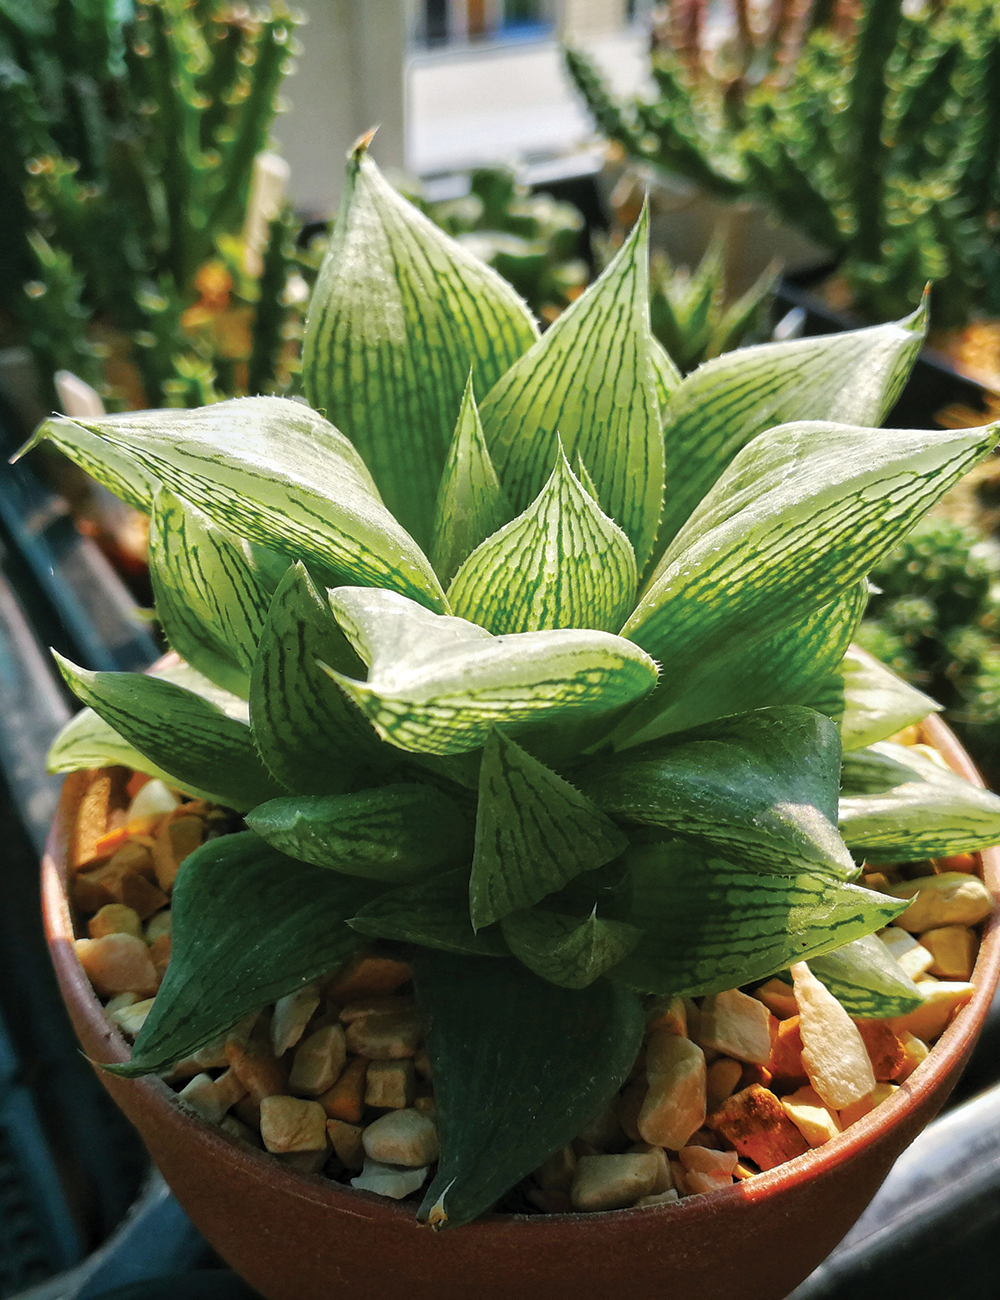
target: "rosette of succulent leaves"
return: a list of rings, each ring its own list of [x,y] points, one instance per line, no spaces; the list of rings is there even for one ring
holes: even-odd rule
[[[650,998],[744,987],[805,958],[855,1015],[892,1016],[916,1005],[920,995],[874,937],[906,904],[857,885],[862,857],[896,862],[979,848],[1000,838],[1000,801],[887,738],[937,706],[849,645],[866,601],[866,573],[961,473],[994,446],[997,426],[949,431],[878,430],[922,344],[924,314],[857,332],[747,348],[711,361],[683,381],[649,330],[646,214],[605,272],[544,334],[506,282],[412,208],[382,177],[360,141],[349,157],[347,191],[311,304],[303,366],[309,403],[265,396],[79,422],[56,416],[37,431],[151,518],[150,561],[159,620],[183,663],[140,675],[89,671],[60,660],[67,681],[87,706],[53,745],[53,771],[124,763],[244,815],[246,829],[208,842],[183,863],[173,897],[173,960],[122,1075],[163,1072],[247,1015],[379,941],[408,956],[427,1027],[443,1154],[419,1216],[452,1227],[476,1217],[582,1128],[626,1080],[640,1048]]]
[[[997,245],[993,215],[997,205],[1000,149],[1000,24],[993,0],[952,0],[947,4],[902,4],[902,0],[760,5],[767,20],[759,32],[753,25],[753,7],[740,0],[722,7],[732,27],[732,40],[710,40],[702,0],[671,0],[667,38],[654,50],[652,69],[657,96],[619,104],[587,56],[567,50],[567,67],[599,129],[637,159],[690,180],[722,199],[757,197],[835,256],[860,312],[880,321],[915,307],[928,280],[935,282],[934,321],[946,326],[965,324],[975,308],[996,311]]]

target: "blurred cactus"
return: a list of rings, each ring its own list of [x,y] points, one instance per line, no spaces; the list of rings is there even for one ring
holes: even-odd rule
[[[877,320],[898,316],[916,305],[927,279],[936,283],[932,309],[939,325],[959,324],[988,300],[987,270],[997,262],[995,214],[1000,196],[1000,10],[992,0],[952,0],[948,3],[903,4],[901,0],[798,4],[776,1],[759,9],[735,0],[728,6],[733,38],[713,45],[705,40],[698,18],[705,6],[694,0],[672,0],[667,38],[661,38],[652,57],[658,98],[618,105],[584,56],[569,50],[567,66],[601,130],[639,159],[689,178],[721,198],[755,196],[836,256],[859,309]],[[759,30],[750,18],[761,11],[772,15]]]
[[[236,243],[244,220],[255,157],[267,146],[279,86],[288,64],[293,20],[280,0],[255,11],[218,0],[142,0],[133,11],[114,0],[26,0],[0,8],[0,113],[14,141],[0,175],[0,209],[18,218],[12,228],[20,279],[29,281],[29,293],[7,283],[2,304],[29,330],[31,343],[47,375],[56,363],[75,369],[66,352],[96,347],[107,361],[96,385],[110,406],[192,404],[248,389],[252,318],[259,300],[272,334],[295,254],[287,239],[281,238],[284,272],[271,260],[266,284],[245,273]],[[254,383],[261,388],[281,387],[278,350],[270,346],[254,360]],[[199,282],[206,266],[221,257],[229,284],[209,302]],[[81,327],[75,345],[66,343],[71,318]],[[67,285],[78,285],[76,309],[68,308]],[[241,326],[245,349],[233,351]],[[272,359],[270,373],[261,368],[264,355]]]

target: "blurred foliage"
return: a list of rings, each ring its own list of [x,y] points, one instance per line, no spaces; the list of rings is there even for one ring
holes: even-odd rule
[[[947,722],[955,728],[994,787],[1000,776],[1000,626],[1000,549],[974,528],[961,526],[941,516],[929,516],[897,547],[887,555],[870,576],[879,593],[873,595],[857,638],[860,644],[945,706]]]
[[[266,149],[280,85],[289,63],[294,18],[280,0],[255,8],[213,0],[105,0],[0,0],[0,114],[11,142],[0,158],[0,213],[9,231],[0,303],[22,328],[47,380],[59,368],[71,369],[96,387],[110,408],[196,404],[239,392],[279,390],[287,386],[297,311],[287,283],[298,262],[288,217],[272,223],[263,278],[247,273],[241,236],[256,155]]]
[[[710,41],[704,23],[706,6],[698,0],[672,0],[654,46],[652,65],[657,97],[618,104],[587,57],[568,50],[567,65],[599,128],[636,158],[689,179],[720,198],[756,197],[836,256],[857,308],[874,319],[896,318],[916,306],[926,280],[934,281],[933,312],[938,325],[962,324],[976,309],[1000,310],[997,231],[1000,171],[1000,7],[992,0],[904,4],[902,0],[815,0],[791,5],[778,0],[759,6],[728,0],[728,38]]]

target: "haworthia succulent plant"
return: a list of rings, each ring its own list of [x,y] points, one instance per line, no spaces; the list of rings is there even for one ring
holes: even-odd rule
[[[804,958],[867,1015],[899,1014],[913,991],[867,940],[905,905],[856,884],[861,851],[906,857],[1000,840],[1000,801],[886,739],[934,704],[847,649],[866,601],[865,571],[997,437],[993,427],[955,432],[874,429],[920,341],[921,320],[799,345],[750,347],[683,380],[649,333],[644,222],[602,277],[540,340],[521,303],[386,185],[360,145],[349,158],[349,192],[311,310],[305,387],[322,412],[276,397],[40,427],[39,433],[153,515],[155,585],[165,634],[192,665],[145,678],[63,669],[88,708],[54,744],[53,770],[124,762],[245,814],[251,832],[206,845],[184,863],[170,970],[124,1073],[162,1071],[262,1003],[319,976],[374,937],[413,954],[432,1058],[444,1151],[421,1214],[438,1227],[466,1223],[570,1138],[627,1076],[642,1037],[642,994],[708,994],[767,977]]]

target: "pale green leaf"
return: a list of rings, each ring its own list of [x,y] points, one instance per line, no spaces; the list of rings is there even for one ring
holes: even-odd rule
[[[651,334],[649,340],[649,349],[650,359],[653,369],[657,399],[660,410],[661,420],[665,418],[669,400],[682,381],[681,373],[667,351],[657,338]]]
[[[137,673],[89,672],[56,654],[57,663],[71,689],[125,739],[181,786],[197,788],[219,803],[241,812],[284,792],[266,772],[255,749],[248,723],[228,715],[208,700],[162,678]]]
[[[338,588],[330,593],[331,604],[345,632],[369,664],[368,681],[360,681],[330,669],[330,675],[371,722],[380,737],[399,748],[425,754],[459,754],[481,748],[494,724],[512,728],[540,723],[565,723],[613,716],[653,688],[657,672],[654,662],[632,643],[600,631],[565,629],[497,637],[462,619],[429,615],[413,603],[389,593],[359,588]]]
[[[501,487],[487,449],[474,397],[470,375],[444,467],[436,502],[430,557],[441,582],[447,585],[463,562],[480,543],[504,525],[510,518],[511,510]]]
[[[601,808],[621,823],[661,828],[753,870],[791,875],[812,871],[850,880],[858,870],[836,829],[841,757],[840,739],[834,722],[802,706],[781,706],[762,709],[709,724],[603,760],[577,773],[578,786]]]
[[[249,695],[249,676],[271,597],[270,575],[259,568],[258,555],[247,542],[214,525],[203,513],[162,488],[155,497],[149,532],[149,565],[158,619],[170,646],[197,670],[226,689],[245,698]]]
[[[429,543],[437,489],[470,368],[476,392],[485,393],[534,342],[539,334],[526,305],[499,275],[439,229],[392,188],[366,153],[367,141],[360,142],[349,155],[346,186],[331,239],[310,304],[303,355],[303,380],[308,401],[338,425],[361,451],[392,513],[423,543]]]
[[[105,439],[84,424],[61,417],[55,417],[42,422],[11,460],[16,462],[46,439],[110,492],[145,515],[150,513],[160,484],[156,477],[141,466],[123,449],[111,448]]]
[[[473,841],[471,824],[453,800],[433,787],[413,784],[392,784],[337,796],[301,796],[277,798],[257,806],[246,817],[247,826],[275,848],[292,858],[351,875],[387,882],[407,882],[471,859]]]
[[[851,758],[865,754],[870,770],[873,759],[883,761],[887,777],[894,780],[900,768],[908,769],[908,779],[879,793],[842,796],[839,817],[841,834],[855,854],[876,862],[904,862],[974,851],[1000,843],[1000,797],[968,782],[916,748],[884,741],[852,754]]]
[[[297,564],[288,570],[272,600],[251,675],[250,718],[255,743],[268,770],[284,786],[298,793],[316,795],[339,793],[353,781],[357,768],[379,763],[378,750],[382,748],[368,725],[320,667],[320,662],[348,672],[359,672],[362,665],[338,625],[324,596],[319,593],[302,564]]]
[[[571,916],[540,909],[531,909],[510,914],[501,921],[501,931],[511,951],[526,967],[545,980],[564,988],[581,989],[590,985],[610,968],[620,962],[636,945],[641,937],[641,931],[629,923],[598,917],[596,909],[587,917]]]
[[[515,509],[523,511],[541,490],[555,461],[559,437],[570,459],[580,453],[597,486],[601,508],[620,526],[631,541],[640,567],[646,563],[656,535],[663,492],[663,448],[648,319],[647,217],[645,212],[624,246],[600,279],[563,313],[535,346],[500,379],[481,404],[482,421],[493,461]]]
[[[657,549],[666,547],[738,452],[764,430],[792,422],[829,420],[848,425],[877,426],[892,407],[917,356],[926,331],[926,311],[923,307],[902,321],[854,331],[748,347],[707,362],[684,380],[671,399],[664,430],[667,487]]]
[[[555,469],[539,496],[524,513],[483,542],[460,567],[447,593],[454,612],[498,634],[576,627],[617,631],[635,604],[637,578],[635,556],[629,540],[584,489],[559,448]]]
[[[845,707],[840,722],[843,747],[847,752],[879,742],[942,709],[933,699],[905,682],[871,655],[856,645],[847,651],[841,666]]]
[[[437,1228],[462,1226],[490,1208],[507,1191],[573,1138],[614,1096],[627,1077],[641,1045],[646,1020],[639,998],[603,979],[582,990],[559,989],[512,961],[472,963],[440,953],[419,953],[414,963],[417,998],[428,1023],[427,1048],[431,1062],[442,1151],[438,1169],[417,1215]]]
[[[71,459],[76,459],[74,430],[82,430],[81,445],[91,446],[95,437],[115,456],[123,454],[229,532],[308,564],[334,579],[371,583],[400,591],[432,607],[443,608],[444,596],[427,558],[380,501],[367,469],[349,440],[306,404],[279,397],[254,397],[221,402],[204,408],[130,413],[92,421],[48,420],[38,434],[52,438]]]
[[[868,935],[822,956],[810,958],[809,965],[813,973],[825,985],[852,1017],[867,1018],[885,1018],[906,1015],[924,1002],[920,991],[876,935]]]
[[[510,950],[497,926],[474,931],[469,914],[468,889],[468,869],[462,867],[385,892],[363,907],[347,922],[353,929],[371,938],[380,938],[468,956],[507,956]]]
[[[627,837],[583,794],[500,732],[493,731],[486,743],[481,770],[475,846],[469,893],[472,920],[477,929],[518,910],[526,908],[562,888],[579,873],[600,867],[619,855],[627,845]]]
[[[125,1078],[163,1071],[223,1034],[249,1013],[258,1011],[309,982],[336,970],[363,942],[343,922],[374,893],[373,885],[291,860],[248,832],[210,840],[186,859],[176,881],[172,899],[171,960],[155,1000],[134,1045],[130,1063],[102,1067]]]
[[[995,443],[996,426],[957,431],[870,430],[817,422],[786,425],[761,434],[735,458],[669,548],[623,632],[669,667],[654,707],[661,710],[682,696],[695,672],[703,683],[711,663],[722,669],[756,642],[768,639],[846,594],[947,488]]]
[[[797,961],[814,958],[887,925],[905,909],[905,902],[811,872],[796,876],[760,875],[702,855],[695,849],[676,842],[633,846],[626,855],[633,882],[632,919],[646,932],[634,951],[610,973],[611,977],[646,993],[693,996],[719,992],[770,976]]]

